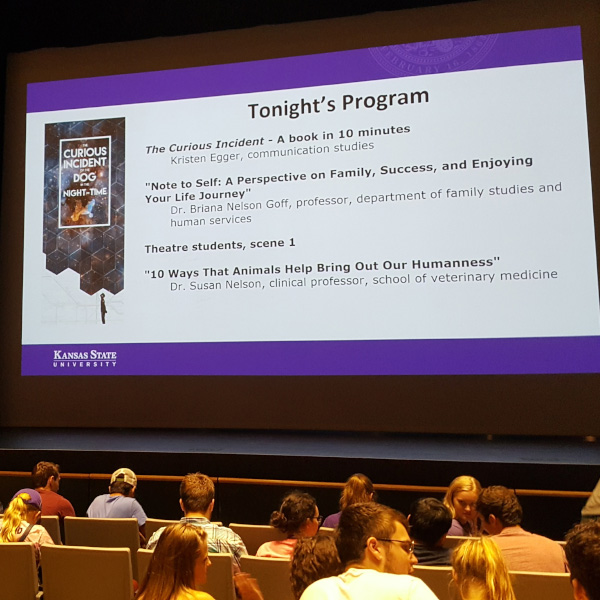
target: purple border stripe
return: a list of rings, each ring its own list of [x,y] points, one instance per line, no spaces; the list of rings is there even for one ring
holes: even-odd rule
[[[248,375],[252,376],[333,375],[466,375],[590,373],[600,372],[600,336],[583,337],[444,340],[416,340],[281,342],[193,343],[66,345],[27,345],[22,347],[22,375]],[[54,366],[54,353],[58,350],[65,352],[89,352],[93,350],[117,353],[116,366],[109,360],[102,366],[86,366],[87,360],[63,360],[65,367]]]
[[[36,112],[164,101],[299,88],[392,78],[415,75],[415,72],[400,73],[386,67],[374,58],[373,49],[382,54],[386,52],[401,56],[414,52],[415,43],[371,49],[365,49],[220,65],[79,79],[33,83],[28,85],[27,100],[27,112]],[[494,37],[492,48],[476,62],[465,59],[458,65],[445,65],[435,72],[444,72],[578,60],[582,59],[580,27],[575,26],[560,28],[517,32],[437,41],[439,47],[445,42],[457,45],[463,40],[479,40],[488,42]]]

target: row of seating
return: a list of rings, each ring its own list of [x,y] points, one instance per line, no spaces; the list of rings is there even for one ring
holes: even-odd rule
[[[43,546],[42,551],[44,586],[44,600],[78,600],[84,596],[87,600],[131,600],[133,596],[131,561],[132,557],[129,548],[97,548],[70,546]],[[35,600],[38,588],[34,546],[28,543],[0,544],[0,600]],[[290,573],[290,561],[278,559],[247,556],[242,558],[242,569],[257,579],[266,600],[291,600]],[[516,595],[521,600],[571,600],[572,592],[568,574],[513,572],[512,577]],[[210,553],[211,565],[208,582],[203,589],[219,600],[236,600],[232,576],[233,558],[231,554],[214,554]],[[416,565],[414,574],[426,582],[440,600],[452,600],[451,577],[451,567],[430,567]],[[145,574],[152,556],[152,550],[139,549],[136,553],[141,578]]]

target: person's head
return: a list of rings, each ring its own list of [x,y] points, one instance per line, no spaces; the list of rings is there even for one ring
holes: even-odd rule
[[[312,583],[323,578],[337,575],[343,572],[343,567],[339,558],[334,535],[328,532],[320,532],[316,536],[299,539],[295,547],[291,565],[291,575],[292,591],[296,600],[300,598],[305,589]]]
[[[482,528],[491,535],[500,533],[504,527],[515,526],[521,524],[523,513],[522,508],[514,492],[503,486],[489,486],[481,491],[477,504],[477,509],[482,521]]]
[[[466,540],[453,551],[451,562],[453,579],[462,600],[473,598],[480,600],[515,600],[515,597],[509,573],[500,550],[493,540],[485,536]]]
[[[32,478],[33,488],[37,489],[41,488],[45,488],[54,492],[57,492],[59,488],[60,476],[60,472],[59,465],[51,462],[41,461],[36,464],[32,471]]]
[[[215,489],[214,484],[208,476],[200,473],[190,473],[185,476],[180,485],[180,501],[181,507],[185,514],[210,514],[214,505]]]
[[[570,570],[575,600],[600,600],[600,521],[593,520],[577,525],[567,534],[565,552]]]
[[[440,500],[433,498],[421,498],[412,504],[409,516],[410,529],[411,537],[422,544],[429,546],[436,546],[443,540],[451,525],[452,519],[450,511]]]
[[[346,482],[343,489],[339,504],[341,511],[353,504],[358,503],[370,502],[375,500],[375,493],[373,485],[370,479],[366,476],[360,473],[356,473],[349,478]]]
[[[39,522],[41,516],[42,500],[40,495],[35,489],[25,488],[17,492],[13,497],[3,516],[2,525],[0,529],[0,542],[13,542],[18,541],[16,534],[16,530],[23,521],[31,524],[35,524]]]
[[[109,488],[110,494],[121,494],[124,496],[134,496],[137,485],[137,478],[134,472],[127,468],[120,468],[112,474]]]
[[[341,513],[337,533],[337,546],[340,559],[345,568],[356,566],[373,569],[382,572],[401,574],[410,574],[417,560],[412,551],[413,546],[408,533],[408,522],[402,513],[383,505],[371,502],[351,505]]]
[[[159,539],[151,560],[145,577],[139,589],[138,598],[145,598],[150,599],[179,597],[184,590],[195,589],[206,581],[206,572],[210,564],[207,546],[207,534],[203,529],[187,523],[178,523],[166,527]]]
[[[312,537],[317,533],[320,523],[319,511],[315,500],[310,494],[299,491],[293,491],[284,497],[280,509],[272,513],[270,520],[270,524],[284,533],[289,537]]]
[[[452,518],[456,519],[463,524],[474,521],[477,515],[476,510],[476,504],[481,488],[480,484],[477,479],[470,476],[459,476],[453,480],[448,488],[443,501],[444,505],[450,510]]]

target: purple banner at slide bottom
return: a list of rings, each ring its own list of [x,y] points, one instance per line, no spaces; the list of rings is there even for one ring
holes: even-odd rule
[[[27,98],[27,113],[37,112],[187,99],[310,87],[494,68],[578,60],[582,60],[582,50],[579,26],[567,27],[475,36],[383,46],[382,47],[219,65],[68,80],[33,83],[28,85]]]
[[[410,375],[464,375],[594,373],[600,372],[600,336],[584,337],[497,339],[334,341],[126,344],[46,345],[27,345],[22,348],[22,375],[198,375],[233,376]]]

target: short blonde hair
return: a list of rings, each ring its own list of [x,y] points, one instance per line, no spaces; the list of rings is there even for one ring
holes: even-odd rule
[[[450,484],[444,497],[443,502],[446,507],[450,510],[453,520],[456,516],[453,499],[458,493],[465,492],[474,492],[479,496],[481,490],[481,486],[478,480],[471,476],[464,475],[455,478]]]
[[[488,537],[480,537],[467,540],[458,546],[453,552],[451,561],[454,582],[462,599],[474,596],[487,600],[516,600],[508,570],[500,550],[494,541]]]

